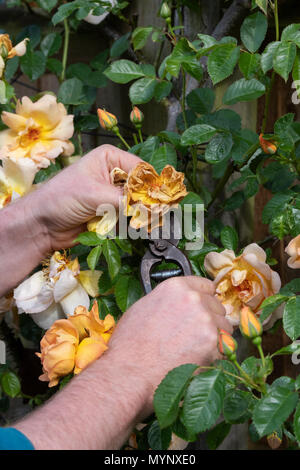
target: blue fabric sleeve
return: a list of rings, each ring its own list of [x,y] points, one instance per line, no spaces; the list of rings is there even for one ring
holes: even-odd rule
[[[0,450],[34,450],[33,446],[29,439],[22,433],[16,429],[12,428],[0,428]]]

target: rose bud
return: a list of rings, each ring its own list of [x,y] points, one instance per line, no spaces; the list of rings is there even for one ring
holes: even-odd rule
[[[117,128],[118,121],[117,120],[116,116],[106,111],[99,108],[97,111],[99,120],[101,126],[104,130],[113,131]]]
[[[167,2],[163,2],[159,13],[160,17],[166,19],[171,17],[171,10]]]
[[[144,120],[144,116],[141,110],[136,106],[135,105],[131,113],[130,114],[130,119],[133,124],[138,128],[141,128],[142,124]]]
[[[260,321],[256,315],[252,312],[250,308],[246,306],[242,308],[240,315],[240,329],[243,335],[251,339],[255,339],[261,335],[263,331],[261,322]]]
[[[230,359],[235,359],[235,353],[237,349],[237,344],[234,338],[228,333],[224,330],[222,328],[219,332],[219,349],[220,353],[225,355]]]
[[[274,450],[280,447],[282,440],[279,436],[277,432],[274,432],[268,436],[267,437],[267,441],[270,448]]]
[[[277,150],[277,146],[275,145],[273,141],[270,140],[270,141],[263,138],[263,134],[260,134],[259,137],[260,144],[263,151],[267,154],[275,154]]]

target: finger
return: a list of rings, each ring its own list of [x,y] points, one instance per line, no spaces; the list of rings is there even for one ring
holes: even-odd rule
[[[221,316],[225,317],[226,313],[226,311],[224,307],[220,301],[215,296],[204,294],[205,295],[201,295],[202,299],[205,303],[205,307],[211,312]]]
[[[218,328],[224,330],[231,335],[232,335],[233,331],[234,331],[233,327],[226,317],[225,317],[218,315],[214,315],[215,320]]]
[[[213,282],[205,278],[197,276],[186,276],[183,278],[190,288],[200,293],[214,295],[215,293],[215,286]]]
[[[130,153],[117,148],[111,145],[104,145],[97,148],[90,152],[89,157],[94,159],[98,161],[101,165],[101,171],[106,170],[108,175],[116,167],[120,168],[127,173],[139,163],[143,161],[140,158]]]

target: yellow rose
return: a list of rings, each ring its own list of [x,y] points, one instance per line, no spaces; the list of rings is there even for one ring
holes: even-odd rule
[[[12,158],[16,160],[26,158],[32,159],[38,169],[48,167],[55,158],[62,154],[69,157],[74,151],[74,147],[70,139],[74,132],[73,119],[73,115],[67,115],[67,111],[62,103],[57,103],[56,97],[50,94],[46,94],[36,102],[32,102],[28,97],[23,97],[21,101],[18,101],[15,114],[3,110],[1,117],[3,122],[7,125],[9,129],[0,132],[0,159],[7,157]]]
[[[68,317],[68,319],[57,320],[45,334],[41,341],[41,353],[36,353],[41,360],[43,367],[43,374],[39,379],[43,381],[49,381],[49,387],[57,385],[60,378],[71,373],[78,374],[90,364],[100,357],[108,348],[107,344],[115,327],[115,323],[114,319],[111,315],[107,315],[104,320],[99,319],[98,305],[95,301],[90,312],[84,307],[80,306],[75,309],[74,315]]]
[[[222,303],[226,310],[226,315],[231,324],[238,325],[240,320],[240,312],[243,306],[249,306],[255,314],[259,313],[260,306],[264,299],[275,294],[280,290],[281,284],[279,274],[273,271],[266,262],[266,253],[256,243],[248,245],[240,256],[236,257],[233,251],[226,249],[220,253],[214,252],[209,253],[205,258],[204,265],[207,272],[214,280],[216,287],[217,296]]]
[[[9,158],[4,158],[2,162],[2,168],[0,165],[0,209],[14,200],[28,193],[33,187],[34,178],[37,171],[36,167],[33,161],[23,158],[16,161],[16,160]]]
[[[40,343],[41,349],[41,353],[36,353],[38,357],[40,357],[43,367],[43,374],[38,378],[42,381],[49,381],[49,387],[57,385],[60,378],[72,372],[75,366],[75,358],[76,352],[79,342],[79,336],[77,330],[68,319],[62,319],[54,322],[52,326],[45,334]]]
[[[300,267],[300,233],[298,236],[291,240],[287,247],[286,247],[285,251],[290,257],[287,262],[288,266],[293,269],[299,269]]]

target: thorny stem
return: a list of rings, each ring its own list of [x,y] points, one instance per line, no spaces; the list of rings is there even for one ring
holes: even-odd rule
[[[246,381],[251,387],[256,389],[260,391],[259,387],[253,382],[249,375],[245,372],[237,361],[238,360],[234,360],[233,362],[234,364],[240,372],[243,377],[244,377]]]
[[[67,61],[69,44],[69,39],[70,31],[67,19],[64,19],[64,32],[65,30],[64,37],[64,46],[63,50],[62,67],[62,71],[60,79],[62,81],[64,81],[65,77]]]
[[[265,101],[264,115],[261,129],[261,133],[264,133],[266,128],[267,121],[269,109],[270,99],[272,89],[274,84],[275,76],[275,71],[273,70],[272,72],[270,84],[267,91]],[[279,28],[278,7],[278,0],[275,0],[274,13],[276,36],[275,40],[279,42]]]

